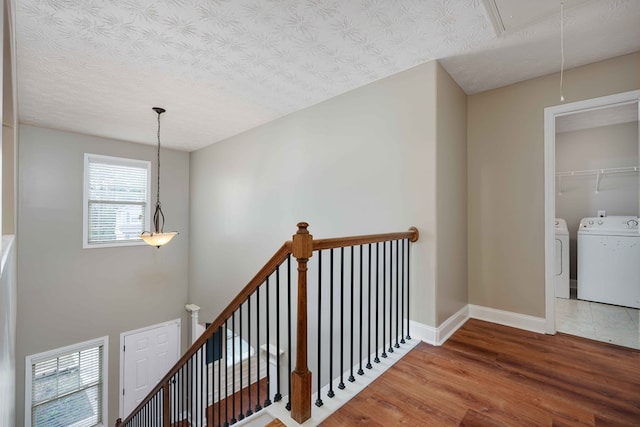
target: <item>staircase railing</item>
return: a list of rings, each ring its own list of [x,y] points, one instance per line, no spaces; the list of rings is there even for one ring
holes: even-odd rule
[[[348,382],[355,382],[354,369],[358,364],[357,374],[361,375],[375,363],[409,339],[410,243],[418,240],[418,231],[414,226],[406,232],[314,240],[305,223],[299,223],[297,233],[282,246],[194,343],[155,387],[124,420],[118,419],[115,426],[228,426],[272,404],[281,400],[285,391],[288,398],[286,406],[294,420],[301,424],[311,417],[312,385],[309,355],[316,370],[316,406],[323,406],[321,389],[328,386],[327,397],[335,397],[333,382],[338,381],[338,389],[345,389],[344,375],[349,373]],[[292,255],[297,261],[297,280],[292,274]],[[292,302],[297,301],[295,324],[293,317]],[[317,347],[315,353],[308,353],[309,343]],[[315,275],[306,274],[312,263]],[[292,355],[295,354],[295,367],[292,371]],[[284,372],[283,354],[288,361]],[[315,304],[309,305],[311,293]]]

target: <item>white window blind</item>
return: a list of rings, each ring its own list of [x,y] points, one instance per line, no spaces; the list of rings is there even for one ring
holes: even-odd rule
[[[106,370],[105,351],[106,337],[101,339],[39,355],[27,357],[27,366],[30,370],[30,377],[27,377],[27,401],[31,404],[25,409],[29,411],[26,416],[29,425],[36,427],[58,427],[63,426],[84,427],[99,426],[105,424],[106,386],[105,382]]]
[[[141,243],[139,236],[148,226],[149,222],[150,162],[89,154],[85,154],[85,212],[84,247],[109,246],[116,244]]]

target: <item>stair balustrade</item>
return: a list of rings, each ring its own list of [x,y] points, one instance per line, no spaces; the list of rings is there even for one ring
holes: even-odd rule
[[[332,399],[336,394],[332,384],[337,381],[337,389],[345,389],[344,376],[348,374],[347,382],[355,382],[383,358],[409,340],[410,264],[410,246],[420,236],[415,226],[404,232],[315,240],[302,221],[292,239],[285,243],[210,325],[155,387],[124,420],[117,419],[116,427],[229,426],[286,398],[286,407],[295,421],[302,423],[311,417],[314,380],[316,406],[323,406],[322,388],[327,388],[325,396]],[[297,275],[292,274],[293,258],[297,264]],[[314,379],[308,365],[313,365],[316,371]],[[310,353],[309,344],[316,346]],[[311,266],[314,274],[307,274]],[[291,304],[295,299],[295,313]]]

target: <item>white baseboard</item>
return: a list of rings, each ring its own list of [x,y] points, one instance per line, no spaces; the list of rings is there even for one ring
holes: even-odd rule
[[[453,333],[459,329],[469,318],[469,306],[467,305],[450,317],[437,328],[436,333],[437,345],[441,345],[445,343]]]
[[[409,323],[410,331],[410,335],[412,339],[416,339],[427,343],[432,345],[436,345],[437,340],[436,339],[437,333],[436,328],[412,320],[411,319]]]
[[[465,306],[450,317],[437,328],[414,321],[410,319],[410,333],[412,337],[420,340],[432,345],[439,346],[445,343],[448,338],[459,328],[464,324],[469,317],[469,313],[468,306]]]
[[[546,330],[545,318],[538,317],[511,312],[480,306],[469,304],[469,317],[516,328],[544,334]]]
[[[410,333],[413,338],[420,340],[432,345],[439,346],[445,343],[453,333],[457,330],[470,318],[481,320],[525,330],[544,334],[546,324],[544,318],[526,315],[480,306],[470,304],[465,306],[449,318],[438,327],[434,327],[410,320]]]

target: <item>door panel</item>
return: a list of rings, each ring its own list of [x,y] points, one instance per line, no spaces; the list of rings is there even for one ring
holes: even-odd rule
[[[122,359],[123,369],[122,379],[123,391],[123,417],[127,416],[147,395],[151,390],[176,362],[179,357],[179,321],[177,321],[130,332],[123,334],[124,355]]]

